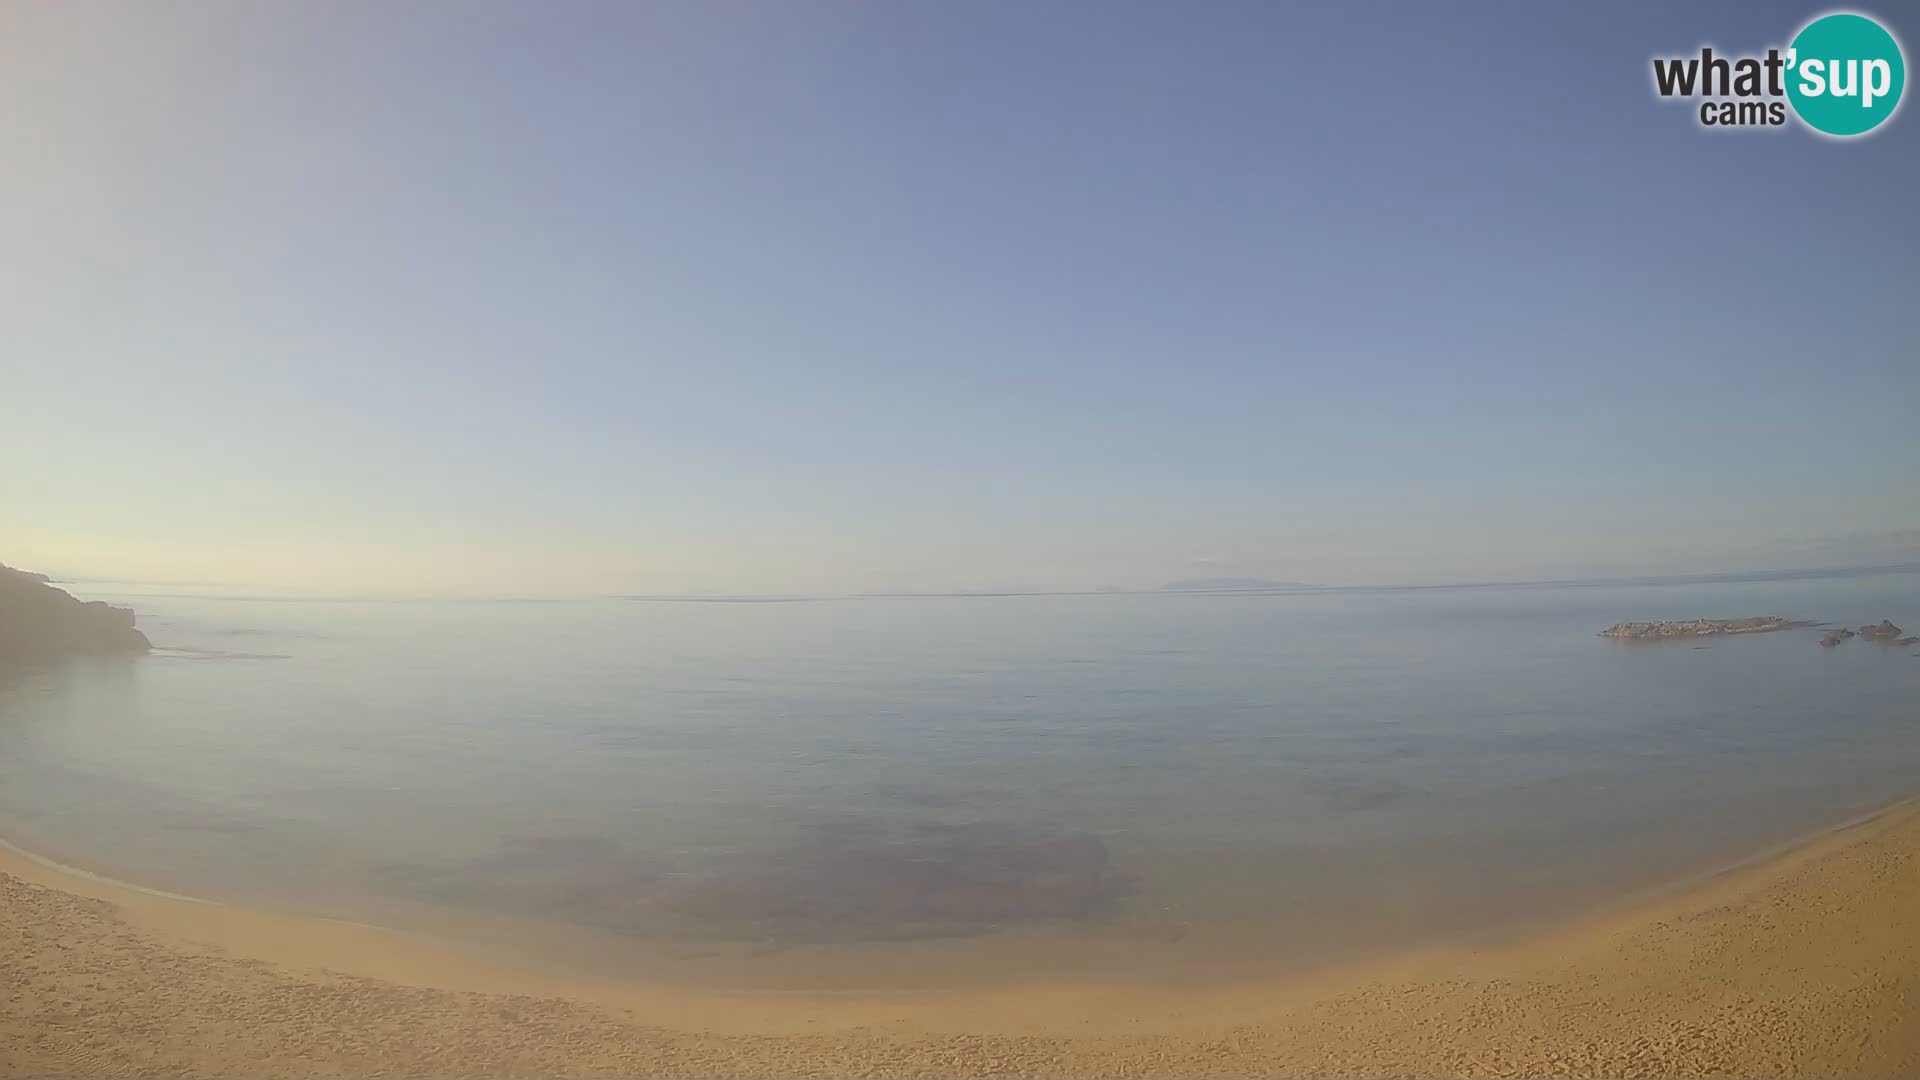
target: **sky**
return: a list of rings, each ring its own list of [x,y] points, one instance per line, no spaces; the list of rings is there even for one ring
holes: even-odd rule
[[[1701,572],[1920,561],[1920,119],[1909,105],[1875,136],[1839,143],[1797,128],[1713,132],[1651,90],[1650,57],[1780,46],[1821,6],[884,2],[0,2],[0,561],[68,576],[394,593],[794,593],[1134,587],[1222,575],[1333,583],[1422,583]],[[1920,13],[1894,8],[1884,21],[1920,42]]]

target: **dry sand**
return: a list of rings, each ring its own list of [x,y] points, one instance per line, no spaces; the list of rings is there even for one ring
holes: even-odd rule
[[[1063,985],[886,995],[727,994],[654,990],[534,974],[375,928],[198,903],[73,874],[0,849],[0,1072],[7,1075],[334,1076],[1610,1076],[1920,1076],[1920,807],[1908,804],[1770,859],[1598,917],[1497,945],[1432,950],[1302,979],[1190,989]]]

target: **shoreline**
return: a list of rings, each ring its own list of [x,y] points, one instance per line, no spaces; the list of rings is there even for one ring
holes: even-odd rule
[[[1008,1074],[1013,1075],[1594,1075],[1729,1072],[1753,1075],[1895,1075],[1920,1073],[1920,805],[1911,798],[1553,926],[1511,927],[1496,939],[1440,945],[1304,976],[1189,987],[1068,982],[905,992],[808,993],[674,989],[540,973],[409,934],[363,924],[231,907],[67,869],[0,841],[0,934],[18,969],[0,983],[0,1072],[343,1075],[377,1070],[416,1075]]]
[[[119,893],[253,916],[358,928],[532,976],[653,992],[787,997],[936,994],[948,990],[983,992],[1050,984],[1185,991],[1299,983],[1415,955],[1496,946],[1538,938],[1677,896],[1905,810],[1920,816],[1920,795],[1904,795],[1833,821],[1746,846],[1731,846],[1688,869],[1649,873],[1616,881],[1612,887],[1535,904],[1519,902],[1478,912],[1473,921],[1412,931],[1382,927],[1339,932],[1327,940],[1324,925],[1305,935],[1264,920],[1076,925],[1066,930],[1052,924],[1005,928],[987,935],[823,944],[644,938],[532,916],[398,900],[356,901],[344,894],[316,902],[272,893],[196,894],[182,881],[153,884],[126,877],[102,864],[26,847],[0,834],[0,872],[110,901]],[[23,873],[13,860],[24,860],[46,876]]]

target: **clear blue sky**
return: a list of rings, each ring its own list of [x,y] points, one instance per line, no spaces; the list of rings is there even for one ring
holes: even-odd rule
[[[403,591],[812,591],[1129,586],[1224,574],[1320,581],[1444,581],[1775,567],[1920,559],[1920,119],[1910,105],[1874,138],[1837,144],[1794,129],[1712,134],[1650,90],[1650,56],[1780,44],[1820,6],[977,3],[236,3],[0,4],[0,560],[64,573]],[[1884,12],[1914,50],[1920,13]]]

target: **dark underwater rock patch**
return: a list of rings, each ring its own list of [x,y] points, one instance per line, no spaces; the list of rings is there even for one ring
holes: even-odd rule
[[[1116,868],[1105,844],[1091,833],[1000,823],[900,823],[856,818],[812,827],[801,842],[780,848],[691,859],[637,854],[601,838],[562,835],[504,840],[492,854],[430,866],[391,866],[386,880],[418,895],[448,902],[482,901],[498,909],[642,936],[787,944],[893,941],[978,935],[1011,926],[1104,919],[1118,913],[1132,890],[1131,879]]]
[[[1130,880],[1115,868],[1105,844],[1092,834],[991,823],[917,825],[881,833],[862,827],[823,830],[816,843],[782,851],[726,857],[674,878],[659,898],[670,910],[702,920],[722,937],[799,942],[895,940],[973,935],[1012,925],[1105,918],[1117,912],[1131,889]]]

